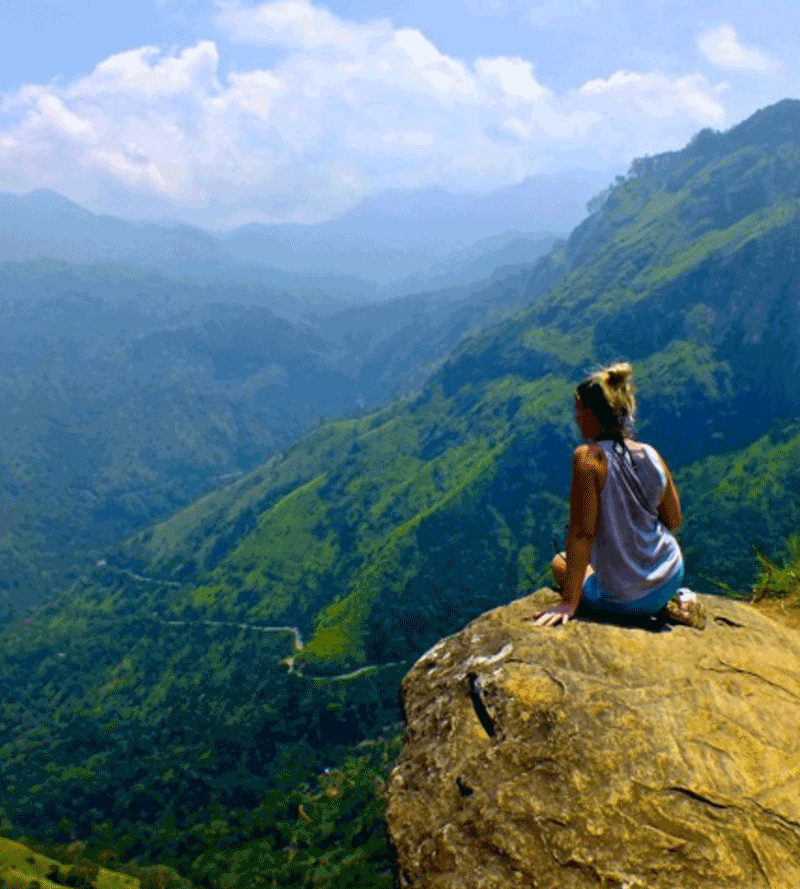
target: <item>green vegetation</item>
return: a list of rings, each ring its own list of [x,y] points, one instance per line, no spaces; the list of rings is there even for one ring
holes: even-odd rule
[[[727,248],[730,252],[743,246],[749,241],[761,238],[774,229],[780,228],[797,219],[800,208],[800,201],[796,200],[777,204],[753,213],[726,229],[710,232],[672,258],[670,265],[664,268],[655,268],[650,273],[650,286],[656,286],[674,279],[700,264],[715,252]]]
[[[675,482],[682,496],[685,520],[679,534],[687,565],[691,565],[699,583],[712,591],[734,591],[741,596],[765,582],[759,572],[760,560],[780,557],[786,539],[797,525],[800,514],[800,425],[792,418],[777,420],[771,431],[743,449],[707,457],[675,472]]]
[[[222,886],[234,870],[246,884],[256,877],[266,885],[339,886],[357,872],[364,885],[389,887],[391,862],[382,818],[386,777],[400,747],[395,698],[397,685],[408,664],[345,679],[314,681],[287,671],[281,657],[289,648],[286,638],[237,627],[180,626],[145,618],[109,619],[89,602],[77,603],[71,617],[53,606],[4,635],[3,687],[28,689],[24,705],[12,695],[3,700],[0,719],[10,741],[0,751],[0,776],[6,813],[5,835],[16,839],[36,823],[35,840],[53,858],[65,860],[55,847],[77,834],[86,844],[86,860],[102,861],[110,855],[123,872],[137,874],[136,868],[164,863],[197,885]]]
[[[753,601],[757,602],[768,598],[789,599],[796,603],[800,603],[800,535],[792,534],[789,539],[781,565],[758,552],[756,554],[760,568],[759,576],[753,588]]]
[[[443,363],[450,348],[470,330],[479,330],[512,313],[525,297],[525,273],[492,287],[451,287],[444,296],[419,294],[333,316],[316,332],[309,326],[292,324],[275,315],[288,298],[295,316],[310,307],[283,290],[238,282],[167,277],[108,265],[86,267],[45,260],[31,263],[0,263],[0,293],[5,323],[0,339],[0,398],[7,421],[0,439],[0,488],[8,504],[0,547],[0,594],[21,609],[74,582],[80,572],[121,539],[177,511],[225,480],[248,472],[328,418],[370,411],[427,380]]]
[[[290,788],[279,782],[249,809],[228,807],[215,798],[185,836],[179,837],[174,818],[168,814],[153,829],[135,825],[125,832],[115,829],[111,820],[95,820],[90,840],[67,844],[20,835],[6,818],[3,827],[4,834],[19,839],[31,850],[70,867],[58,882],[69,887],[81,866],[92,884],[92,864],[135,877],[145,889],[185,889],[192,886],[227,887],[231,886],[300,887],[369,887],[373,889],[392,889],[394,864],[384,822],[386,777],[400,750],[400,736],[363,743],[331,767]],[[58,823],[62,835],[77,825],[66,816]],[[302,771],[285,765],[285,780]],[[165,773],[164,780],[176,780],[173,769]],[[130,857],[132,850],[140,850],[140,854]]]

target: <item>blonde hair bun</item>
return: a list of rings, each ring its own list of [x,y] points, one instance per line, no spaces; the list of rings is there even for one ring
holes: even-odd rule
[[[632,366],[627,362],[622,363],[617,363],[606,368],[598,374],[601,378],[597,382],[605,382],[610,386],[616,388],[620,388],[632,377],[633,371]]]
[[[600,422],[603,429],[610,432],[615,429],[632,428],[636,410],[635,386],[633,382],[633,368],[629,362],[618,362],[596,371],[578,386],[577,393],[584,404],[592,409]]]

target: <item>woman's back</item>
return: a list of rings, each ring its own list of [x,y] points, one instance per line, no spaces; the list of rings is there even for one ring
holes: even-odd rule
[[[645,596],[672,578],[682,564],[682,555],[677,541],[659,518],[659,507],[669,481],[658,452],[648,444],[626,440],[625,450],[618,442],[604,439],[596,441],[605,454],[605,480],[600,491],[598,528],[591,554],[591,563],[603,588],[618,601],[634,601]]]

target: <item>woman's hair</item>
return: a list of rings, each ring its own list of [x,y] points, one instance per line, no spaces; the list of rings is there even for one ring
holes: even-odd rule
[[[636,410],[635,386],[632,380],[633,371],[630,363],[624,362],[611,365],[595,372],[579,384],[576,390],[582,404],[594,413],[603,431],[614,437],[624,431],[631,432]]]

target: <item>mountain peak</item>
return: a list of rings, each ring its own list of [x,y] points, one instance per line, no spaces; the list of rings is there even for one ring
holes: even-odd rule
[[[39,188],[21,195],[13,193],[0,193],[0,208],[20,211],[28,215],[49,217],[58,216],[68,216],[88,219],[93,217],[92,213],[53,190],[45,188]]]
[[[731,149],[748,145],[779,144],[786,141],[800,141],[800,100],[787,98],[757,111],[745,120],[728,131],[725,135]]]

